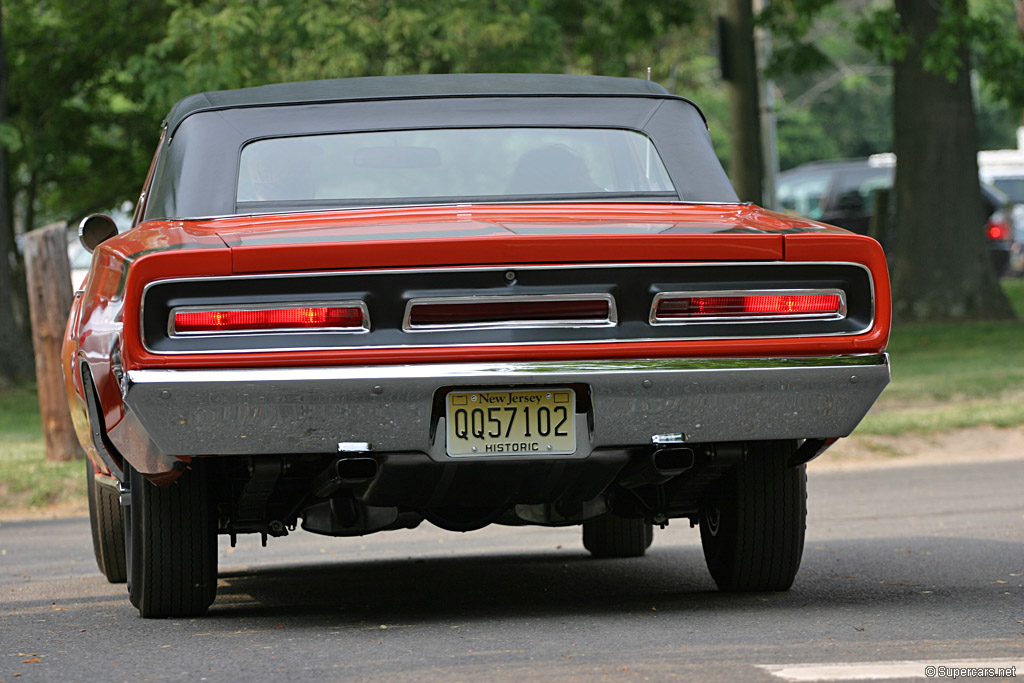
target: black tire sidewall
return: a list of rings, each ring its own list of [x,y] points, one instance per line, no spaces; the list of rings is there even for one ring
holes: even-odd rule
[[[169,496],[168,489],[159,489],[135,470],[131,468],[131,504],[126,516],[129,553],[128,567],[130,600],[144,618],[156,618],[196,616],[204,613],[216,596],[217,566],[216,527],[209,508],[208,487],[200,467],[194,467],[171,486],[181,486],[180,490]],[[194,506],[188,521],[179,513],[186,512],[182,505]]]
[[[699,518],[702,545],[707,566],[719,589],[726,591],[784,591],[791,587],[802,557],[806,522],[806,466],[789,467],[788,463],[795,452],[795,441],[754,443],[740,463],[708,488],[702,502]],[[712,523],[716,510],[718,515],[717,532]]]

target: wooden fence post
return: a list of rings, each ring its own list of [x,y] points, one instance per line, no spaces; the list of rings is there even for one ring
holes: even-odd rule
[[[67,461],[83,457],[70,416],[62,373],[60,352],[68,315],[73,301],[73,294],[67,249],[66,224],[62,222],[28,232],[24,238],[24,247],[38,393],[47,461]]]

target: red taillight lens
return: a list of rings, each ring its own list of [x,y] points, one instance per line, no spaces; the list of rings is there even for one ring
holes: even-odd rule
[[[1009,229],[1006,223],[1003,221],[993,219],[989,221],[986,227],[986,233],[988,240],[993,241],[1009,240]]]
[[[364,309],[360,306],[305,306],[259,309],[235,309],[178,311],[173,314],[173,329],[175,333],[215,333],[253,331],[285,331],[327,329],[361,329],[367,327]]]
[[[410,305],[405,329],[421,329],[443,327],[579,325],[605,325],[614,323],[613,305],[610,297],[580,298],[546,298],[541,297],[533,299],[483,299],[468,301],[414,301]]]
[[[798,317],[837,317],[844,314],[843,298],[839,292],[823,293],[781,293],[735,294],[721,295],[704,293],[697,295],[670,294],[662,295],[655,301],[652,322],[722,319],[756,319]]]

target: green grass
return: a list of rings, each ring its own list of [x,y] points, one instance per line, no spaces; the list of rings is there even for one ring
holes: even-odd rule
[[[0,513],[8,509],[45,508],[55,505],[85,504],[85,478],[83,461],[52,463],[46,461],[35,386],[29,385],[0,390]]]
[[[892,365],[892,382],[858,430],[859,434],[901,434],[909,431],[928,432],[987,424],[1005,427],[1024,424],[1024,280],[1003,280],[1003,286],[1021,320],[1010,322],[958,324],[919,324],[899,326],[894,329],[889,347]]]
[[[921,324],[895,328],[889,348],[892,361],[892,383],[856,432],[867,435],[897,435],[909,432],[931,432],[988,424],[1000,427],[1024,425],[1024,280],[1004,280],[1003,285],[1022,321],[1002,323],[980,323],[953,325]],[[45,456],[35,386],[0,389],[0,511],[85,503],[84,465],[81,460],[68,463],[47,463]]]

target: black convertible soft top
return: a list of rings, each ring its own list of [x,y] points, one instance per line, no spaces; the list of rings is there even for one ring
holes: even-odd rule
[[[195,112],[249,107],[371,100],[454,97],[497,96],[635,96],[672,97],[659,83],[639,79],[596,76],[545,74],[435,74],[421,75],[348,78],[275,84],[241,89],[204,92],[184,97],[173,106],[165,121],[171,137],[183,120]]]
[[[354,78],[278,84],[235,90],[204,92],[181,99],[172,109],[165,122],[167,129],[148,192],[143,220],[180,219],[238,215],[252,211],[236,202],[241,150],[251,142],[271,138],[357,132],[473,128],[538,127],[636,130],[652,140],[676,191],[666,200],[699,203],[734,203],[738,199],[712,148],[706,121],[694,102],[669,94],[661,85],[646,80],[594,76],[510,74],[451,74]],[[346,202],[325,201],[323,208],[347,208]],[[427,203],[451,203],[461,201],[458,196]]]

